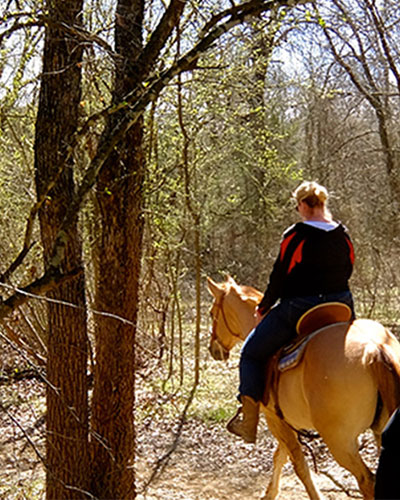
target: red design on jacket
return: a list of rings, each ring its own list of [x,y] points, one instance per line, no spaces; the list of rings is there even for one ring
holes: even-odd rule
[[[352,264],[354,264],[355,256],[354,251],[354,247],[351,241],[348,237],[346,237],[346,241],[349,247],[350,252],[349,257]]]
[[[282,262],[284,258],[285,253],[290,242],[296,235],[296,233],[294,232],[283,240],[281,244],[280,255],[280,261]]]
[[[293,253],[292,256],[288,269],[287,273],[289,274],[296,264],[301,263],[302,259],[302,254],[303,246],[306,240],[302,240],[296,248]]]

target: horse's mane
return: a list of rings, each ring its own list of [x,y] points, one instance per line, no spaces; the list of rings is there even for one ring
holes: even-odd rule
[[[253,298],[257,300],[259,300],[263,297],[263,293],[253,287],[244,285],[242,286],[240,286],[240,288],[245,295],[251,298]]]
[[[242,285],[238,285],[232,277],[228,276],[226,282],[222,283],[223,288],[227,292],[229,292],[230,288],[234,288],[240,295],[243,295],[250,299],[252,299],[256,302],[259,303],[263,296],[263,293],[251,286]]]

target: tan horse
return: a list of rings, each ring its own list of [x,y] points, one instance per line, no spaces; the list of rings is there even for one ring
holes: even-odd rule
[[[271,397],[266,407],[261,404],[261,410],[265,415],[269,429],[279,442],[275,452],[273,472],[264,499],[274,499],[278,495],[281,470],[289,456],[292,461],[294,468],[312,500],[320,500],[322,496],[313,481],[299,442],[297,430],[310,429],[318,432],[339,464],[349,470],[355,476],[364,499],[374,499],[374,477],[359,455],[358,436],[368,428],[372,428],[379,446],[381,432],[390,415],[400,403],[400,344],[392,334],[380,324],[371,320],[358,319],[350,323],[338,323],[325,327],[308,342],[301,362],[295,367],[279,374],[276,390],[277,400]],[[217,284],[208,277],[208,288],[215,299],[211,311],[213,322],[210,351],[215,360],[227,359],[230,350],[239,341],[245,339],[255,324],[254,311],[263,294],[250,287],[238,286],[231,277],[224,283]]]

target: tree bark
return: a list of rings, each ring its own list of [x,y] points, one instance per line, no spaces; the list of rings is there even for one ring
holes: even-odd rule
[[[99,174],[97,185],[97,198],[100,209],[102,231],[99,238],[99,272],[96,290],[96,309],[114,314],[114,318],[103,316],[97,318],[95,330],[96,340],[96,356],[92,412],[92,429],[100,438],[93,443],[92,485],[94,494],[99,498],[133,499],[135,495],[135,482],[133,465],[135,432],[134,423],[135,377],[134,361],[135,355],[135,340],[143,226],[142,212],[144,161],[143,146],[143,121],[141,117],[126,133],[105,163]],[[116,66],[113,100],[118,102],[139,85],[141,76],[132,62],[142,49],[142,32],[144,5],[143,0],[120,0],[117,5],[115,38],[117,52],[119,56]],[[123,117],[122,112],[114,115],[109,121],[108,127],[110,132]],[[128,320],[124,321],[115,319],[115,315]]]
[[[48,499],[62,499],[82,498],[87,486],[88,468],[88,412],[87,389],[87,343],[84,274],[80,272],[48,295],[52,299],[74,304],[79,307],[72,310],[69,306],[50,302],[48,308],[47,413],[47,471],[46,494]],[[41,197],[67,157],[67,147],[77,127],[79,102],[81,94],[81,70],[82,50],[74,38],[60,27],[62,23],[69,26],[80,25],[83,4],[82,0],[48,1],[49,16],[58,22],[46,28],[42,76],[36,125],[35,148],[35,172],[37,195]],[[74,193],[74,182],[72,172],[72,160],[67,165],[39,213],[45,268],[47,268],[56,237],[70,200]],[[76,217],[69,230],[65,256],[58,270],[63,274],[82,267],[81,244]]]

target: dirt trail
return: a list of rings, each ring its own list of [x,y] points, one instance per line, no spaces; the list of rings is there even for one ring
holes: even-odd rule
[[[138,500],[257,500],[264,494],[270,473],[275,442],[265,428],[261,435],[256,446],[243,444],[227,433],[222,425],[215,425],[211,429],[198,422],[190,422],[185,425],[177,447],[161,474],[150,484],[146,492],[139,493]],[[323,443],[318,439],[309,443],[317,465],[318,474],[313,473],[317,483],[326,500],[346,500],[350,498],[361,498],[354,477],[335,463]],[[166,451],[165,444],[168,435],[168,442],[172,441],[170,429],[158,430],[158,436],[149,437],[153,433],[148,428],[148,439],[143,434],[139,447],[139,458],[137,463],[139,490],[143,487],[143,482],[149,478],[155,462]],[[290,463],[285,466],[282,477],[279,500],[309,500]],[[363,457],[372,469],[376,468],[377,455],[372,436],[367,433],[363,438]],[[308,451],[310,467],[313,467],[313,459]]]

